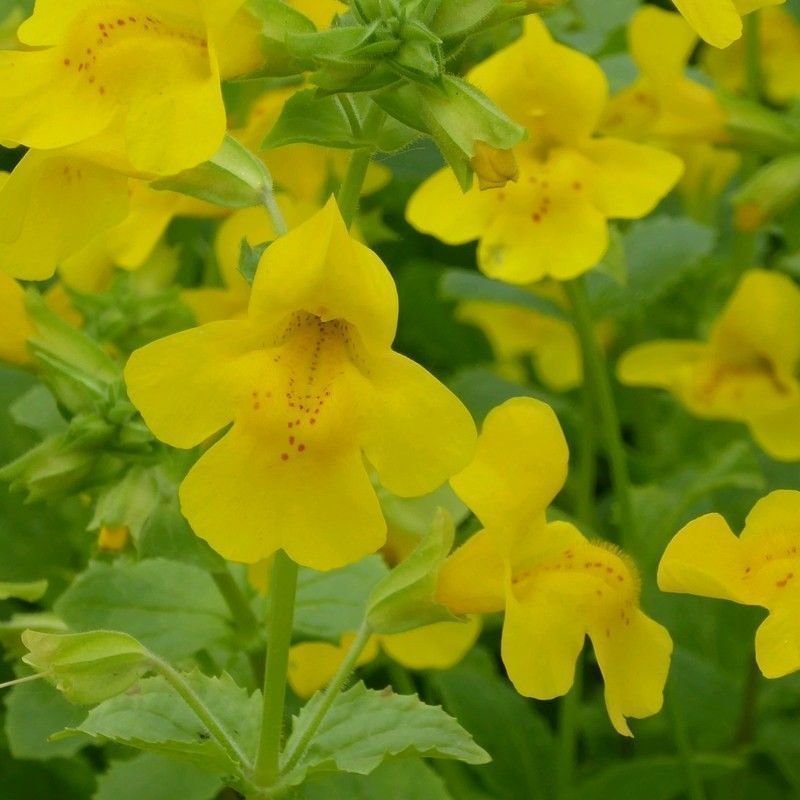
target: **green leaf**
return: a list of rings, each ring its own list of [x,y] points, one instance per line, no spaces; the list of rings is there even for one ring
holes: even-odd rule
[[[521,287],[508,284],[488,278],[474,271],[462,269],[449,269],[443,275],[440,286],[442,294],[448,299],[460,301],[481,301],[521,307],[563,321],[570,320],[569,314],[560,306],[552,300]]]
[[[152,753],[143,753],[128,760],[112,761],[108,771],[99,777],[97,791],[91,800],[178,800],[211,800],[216,797],[222,787],[219,778],[197,769],[193,764],[174,761]]]
[[[335,771],[368,775],[387,759],[421,757],[459,760],[471,764],[483,764],[489,761],[489,755],[477,745],[463,728],[439,707],[425,705],[415,696],[368,690],[361,682],[338,696],[308,748],[294,769],[283,778],[287,786],[299,785],[311,774]],[[286,750],[291,753],[323,698],[319,692],[309,702],[295,719]]]
[[[641,797],[650,800],[670,800],[684,796],[686,781],[685,768],[677,758],[668,756],[653,756],[615,764],[579,785],[574,796],[576,800],[607,800],[611,798]],[[708,780],[719,778],[741,768],[743,763],[740,759],[730,756],[708,756],[694,755],[695,767],[701,779]]]
[[[457,496],[449,484],[443,484],[440,488],[429,494],[417,497],[405,498],[393,494],[380,485],[376,487],[383,514],[392,530],[420,538],[427,536],[430,531],[439,509],[445,509],[457,527],[470,513],[468,508]]]
[[[22,659],[37,671],[43,673],[70,702],[87,705],[100,702],[128,689],[152,664],[151,655],[143,645],[127,634],[108,631],[97,631],[75,634],[51,634],[28,630],[23,633],[22,641],[29,651]]]
[[[347,800],[374,800],[378,797],[382,800],[452,800],[441,778],[421,760],[405,760],[401,762],[385,762],[368,776],[340,774],[317,781],[313,781],[303,786],[303,796],[308,800],[332,800],[332,798],[347,798]]]
[[[263,162],[232,137],[227,134],[222,145],[217,153],[208,161],[182,173],[155,181],[149,185],[156,189],[177,192],[227,208],[243,208],[261,205],[265,193],[272,191],[272,179]]]
[[[92,709],[84,722],[70,729],[69,733],[82,733],[99,742],[114,742],[194,764],[204,770],[221,775],[230,774],[236,767],[223,749],[213,738],[194,712],[161,676],[141,680],[136,691],[112,698]],[[196,672],[183,676],[194,692],[228,735],[247,754],[254,755],[257,744],[261,701],[258,691],[251,696],[226,674],[218,678]]]
[[[22,395],[9,407],[9,411],[14,421],[19,425],[34,431],[43,437],[59,434],[66,430],[67,424],[58,408],[55,398],[46,386],[37,384]]]
[[[196,567],[160,559],[153,559],[134,564],[117,562],[112,566],[97,563],[79,577],[55,604],[55,611],[74,630],[105,629],[123,631],[137,638],[147,647],[169,661],[180,660],[231,636],[231,625],[228,610],[211,577]]]
[[[438,10],[431,24],[431,28],[443,39],[462,37],[477,29],[488,19],[501,4],[501,0],[472,0],[466,3],[462,0],[442,0]]]
[[[41,599],[47,591],[48,585],[48,581],[44,580],[34,582],[16,583],[0,582],[0,600],[17,599],[23,600],[29,602],[35,602]]]
[[[536,800],[553,797],[555,792],[555,742],[549,727],[537,713],[533,704],[516,693],[507,682],[499,676],[494,665],[483,651],[475,650],[460,664],[450,670],[433,674],[431,681],[446,707],[475,738],[477,743],[491,754],[492,762],[476,773],[491,796],[511,800]]]
[[[342,569],[324,573],[306,569],[300,569],[295,611],[294,626],[296,632],[313,639],[323,639],[338,642],[342,634],[356,631],[362,623],[371,591],[388,572],[382,559],[377,556],[371,556]]]
[[[81,759],[54,759],[48,762],[16,760],[0,749],[0,776],[2,776],[2,795],[5,800],[80,800],[86,800],[90,797],[95,785],[94,776],[88,763]]]
[[[458,619],[448,609],[434,601],[440,570],[453,545],[455,530],[452,518],[441,508],[437,513],[430,531],[413,552],[387,575],[375,588],[370,596],[367,615],[368,622],[376,633],[386,634],[399,633],[441,621],[452,621]]]
[[[7,711],[5,722],[5,730],[10,751],[15,758],[41,761],[60,757],[69,758],[79,751],[85,743],[75,739],[59,741],[48,741],[49,737],[65,728],[79,724],[85,715],[85,710],[71,703],[47,681],[42,680],[14,686],[4,698]]]
[[[138,538],[142,528],[158,502],[160,494],[155,469],[138,466],[134,466],[126,472],[122,479],[104,488],[99,494],[93,517],[88,526],[88,530],[97,530],[104,526],[127,526],[133,538]]]

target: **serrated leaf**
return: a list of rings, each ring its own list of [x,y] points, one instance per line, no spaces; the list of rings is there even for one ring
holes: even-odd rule
[[[448,609],[434,601],[440,570],[453,545],[455,530],[452,519],[445,510],[439,509],[429,532],[410,555],[391,571],[375,588],[369,598],[367,617],[370,626],[376,633],[385,634],[399,633],[443,621],[453,621],[458,619]]]
[[[214,645],[231,636],[231,624],[228,610],[211,577],[196,567],[160,559],[154,559],[137,563],[93,564],[87,572],[83,573],[57,601],[54,611],[74,630],[107,629],[128,632],[154,652],[171,661],[187,657],[204,648]]]
[[[22,641],[29,652],[23,657],[23,661],[45,676],[72,703],[88,705],[100,702],[128,689],[152,664],[152,656],[143,645],[127,634],[103,630],[73,634],[51,634],[28,630],[22,634]]]
[[[508,284],[488,278],[474,271],[461,269],[451,269],[443,274],[440,286],[443,296],[449,299],[463,301],[482,301],[515,306],[528,309],[562,321],[570,320],[567,312],[555,302],[518,286]]]
[[[471,764],[484,764],[490,760],[488,755],[457,722],[439,707],[425,705],[414,695],[398,695],[388,690],[381,692],[367,689],[361,682],[339,695],[295,768],[283,778],[282,783],[288,786],[300,785],[311,774],[335,771],[366,775],[374,771],[380,764],[389,759],[418,757],[452,759]],[[294,720],[292,732],[285,751],[292,753],[323,696],[317,693]]]
[[[387,568],[379,556],[371,556],[342,569],[322,573],[307,569],[300,569],[294,620],[295,632],[313,639],[323,639],[338,642],[342,634],[353,632],[359,628],[363,620],[370,592],[387,573]]]
[[[18,599],[30,602],[35,602],[41,599],[47,591],[49,581],[43,580],[31,582],[19,583],[0,582],[0,601],[11,599]]]
[[[143,753],[131,759],[112,761],[108,770],[98,778],[97,790],[92,800],[171,800],[211,800],[216,797],[222,787],[221,780],[198,769],[191,764],[174,761],[152,753]]]
[[[237,767],[211,735],[193,711],[161,676],[141,680],[134,691],[112,698],[92,709],[83,723],[71,729],[70,733],[82,733],[99,742],[114,742],[194,764],[206,771],[221,775],[230,774]],[[218,678],[195,672],[183,677],[228,736],[244,754],[251,756],[255,753],[259,730],[261,699],[259,692],[249,695],[226,674]]]

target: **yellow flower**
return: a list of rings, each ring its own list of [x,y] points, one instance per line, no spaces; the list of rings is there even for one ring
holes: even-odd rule
[[[640,74],[633,84],[612,97],[605,114],[603,128],[607,133],[637,140],[648,140],[668,145],[696,142],[720,141],[725,135],[725,114],[713,91],[686,76],[685,71],[697,42],[697,36],[680,16],[659,9],[654,6],[643,6],[633,17],[628,28],[629,49]]]
[[[271,242],[277,237],[271,219],[265,208],[259,206],[236,211],[221,224],[216,236],[214,247],[223,287],[209,287],[187,290],[182,293],[182,299],[194,311],[196,319],[202,324],[218,320],[245,315],[250,294],[250,286],[239,271],[239,264],[242,242],[246,241],[252,246]],[[293,228],[313,215],[319,208],[311,204],[293,201],[290,197],[280,194],[277,200],[289,227]]]
[[[777,8],[765,8],[760,15],[758,28],[759,40],[759,59],[763,90],[767,98],[777,104],[786,104],[800,96],[800,25],[792,14]],[[745,48],[743,43],[738,42],[724,51],[708,49],[702,53],[703,66],[720,85],[731,91],[742,91],[746,86]]]
[[[0,271],[0,361],[18,365],[26,365],[30,363],[30,355],[27,348],[27,339],[34,332],[26,310],[23,290],[17,282]]]
[[[677,157],[658,149],[613,138],[595,136],[608,95],[607,82],[599,66],[588,57],[554,42],[539,18],[530,17],[522,38],[474,69],[468,78],[529,131],[529,140],[515,150],[519,171],[518,182],[499,190],[462,192],[449,170],[441,170],[425,182],[411,199],[406,215],[413,226],[450,244],[462,244],[479,238],[478,263],[486,274],[512,283],[527,284],[547,276],[563,279],[574,278],[597,264],[608,248],[608,218],[638,218],[647,215],[678,181],[683,167]]]
[[[216,38],[242,4],[242,0],[128,0],[110,6],[102,0],[38,0],[33,15],[20,26],[18,36],[29,50],[0,52],[0,139],[42,150],[79,146],[81,153],[113,167],[148,174],[173,174],[208,159],[218,148],[225,134],[226,123],[216,52]]]
[[[708,342],[690,341],[656,341],[637,346],[623,356],[618,367],[619,380],[629,385],[659,387],[669,390],[694,414],[704,418],[738,421],[747,424],[759,445],[775,459],[800,460],[800,383],[797,376],[800,363],[800,290],[786,275],[762,270],[751,270],[745,274],[712,331]]]
[[[365,463],[365,457],[387,489],[403,497],[431,492],[468,461],[475,439],[474,423],[458,399],[416,363],[390,350],[397,324],[397,293],[389,272],[374,253],[350,237],[333,200],[322,211],[271,246],[261,259],[246,319],[215,322],[159,340],[134,353],[125,371],[130,396],[157,437],[176,447],[194,447],[233,422],[229,431],[197,462],[180,488],[182,509],[197,533],[228,559],[254,564],[282,547],[298,564],[327,571],[357,560],[382,547],[387,529]],[[237,533],[230,535],[230,509],[236,509]]]
[[[0,269],[20,279],[39,280],[49,278],[57,266],[89,243],[95,236],[121,222],[128,212],[128,178],[65,152],[29,151],[11,174],[0,173]]]
[[[98,536],[98,549],[109,552],[122,552],[126,547],[130,538],[130,531],[128,527],[124,526],[102,526]]]
[[[505,611],[501,654],[512,683],[522,695],[546,700],[566,694],[573,683],[575,663],[587,634],[591,639],[605,682],[605,697],[608,714],[617,732],[631,736],[625,717],[641,718],[657,713],[661,706],[672,646],[668,632],[639,609],[640,584],[636,567],[629,558],[608,543],[588,541],[574,526],[563,522],[546,523],[545,510],[566,481],[568,448],[555,414],[546,404],[529,398],[516,398],[493,410],[486,419],[473,463],[450,481],[456,492],[476,514],[485,527],[452,555],[441,571],[437,599],[456,613],[487,613]]]
[[[296,201],[318,205],[324,202],[330,190],[331,177],[340,180],[344,177],[349,161],[350,153],[344,150],[334,150],[307,144],[295,144],[263,151],[262,144],[279,117],[285,103],[298,89],[290,88],[270,91],[261,96],[251,107],[245,128],[232,133],[238,140],[252,151],[258,153],[270,171],[277,187]],[[373,163],[369,166],[363,194],[370,194],[384,187],[390,181],[391,173],[385,166]]]
[[[705,41],[717,48],[725,48],[742,36],[742,16],[766,6],[782,4],[785,0],[673,0],[674,4],[689,23]]]
[[[399,634],[372,636],[355,666],[362,666],[377,658],[381,649],[399,664],[411,670],[448,669],[456,665],[473,647],[480,633],[481,627],[480,617],[471,617],[465,622],[447,622],[437,623]],[[301,698],[307,698],[328,684],[345,658],[354,638],[351,633],[343,637],[338,645],[325,642],[304,642],[291,647],[288,678],[293,691]]]
[[[800,627],[796,624],[800,605],[800,491],[780,490],[771,493],[757,502],[749,514],[742,534],[738,539],[720,514],[707,514],[687,524],[671,541],[662,558],[657,574],[660,590],[730,600],[741,604],[765,607],[770,614],[757,630],[755,644],[758,666],[767,678],[776,678],[800,670]]]

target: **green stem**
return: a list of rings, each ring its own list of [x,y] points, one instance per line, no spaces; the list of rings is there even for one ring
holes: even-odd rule
[[[562,699],[559,713],[556,770],[557,791],[555,796],[560,800],[565,800],[571,796],[577,759],[577,751],[579,728],[579,718],[583,681],[583,666],[580,658],[576,664],[574,683],[568,694]]]
[[[735,744],[740,748],[744,748],[751,744],[755,736],[757,717],[756,711],[760,674],[756,661],[753,657],[749,663],[744,685],[741,712],[740,718],[735,740]]]
[[[236,741],[230,737],[220,721],[216,717],[182,675],[166,662],[153,656],[153,667],[183,699],[205,726],[211,736],[226,753],[233,763],[238,764],[242,773],[248,773],[252,768],[249,758],[241,749]]]
[[[694,755],[684,717],[678,703],[673,695],[669,693],[666,699],[666,704],[671,718],[673,734],[677,752],[685,777],[687,794],[690,800],[706,800],[706,793],[694,759]]]
[[[231,613],[237,630],[244,638],[251,639],[256,635],[258,628],[258,621],[243,591],[228,569],[213,573],[212,577],[219,591],[226,603]]]
[[[289,655],[292,634],[298,567],[282,550],[276,553],[270,585],[270,605],[268,621],[268,643],[263,695],[262,723],[254,774],[255,781],[259,786],[268,787],[274,785],[278,779]]]
[[[344,660],[340,665],[336,673],[326,688],[304,733],[292,751],[286,754],[285,763],[281,771],[284,774],[290,772],[302,757],[311,741],[333,705],[340,691],[355,669],[358,660],[372,635],[372,631],[366,619],[360,627],[352,644]]]
[[[51,673],[48,672],[41,672],[19,678],[2,683],[0,683],[0,690],[35,681],[45,678]]]
[[[593,400],[592,395],[588,388],[584,388],[582,399],[581,441],[578,456],[578,481],[576,510],[576,518],[590,528],[594,528],[594,495],[596,486],[597,468],[596,438],[593,423]]]
[[[352,226],[357,214],[361,194],[371,160],[377,145],[371,145],[354,151],[350,159],[347,171],[341,185],[337,199],[343,218],[348,227]],[[377,104],[373,104],[366,116],[361,126],[361,132],[367,141],[372,141],[376,139],[386,119],[386,114]]]
[[[275,233],[279,237],[284,236],[288,231],[288,226],[284,216],[278,204],[273,188],[271,187],[263,193],[262,202],[270,217]]]
[[[393,691],[398,694],[412,695],[417,694],[417,690],[411,677],[404,667],[395,662],[390,660],[387,666],[387,670]]]
[[[593,391],[595,399],[601,432],[610,466],[615,496],[619,515],[620,541],[623,545],[634,535],[634,520],[629,473],[616,404],[605,356],[597,336],[585,284],[581,277],[564,284],[572,307],[575,326],[581,347],[584,367],[584,391]]]

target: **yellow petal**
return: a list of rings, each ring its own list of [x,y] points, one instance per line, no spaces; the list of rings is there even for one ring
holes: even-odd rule
[[[493,191],[482,192],[476,187],[464,194],[450,169],[443,169],[436,173],[422,184],[411,197],[406,212],[407,221],[419,231],[432,235],[450,245],[462,244],[479,238],[489,222],[497,213],[497,194]]]
[[[668,674],[673,641],[665,628],[648,617],[640,609],[636,609],[623,619],[619,618],[590,632],[595,652],[605,683],[605,700],[609,716],[615,729],[622,735],[633,736],[625,717],[643,718],[657,714],[663,704],[663,692]]]
[[[344,566],[378,550],[385,540],[386,528],[379,504],[358,449],[309,447],[307,452],[289,454],[285,441],[266,440],[255,431],[237,424],[197,462],[180,487],[181,508],[196,533],[228,560],[247,563],[259,562],[281,548],[295,561],[304,566],[323,571]],[[231,527],[231,509],[236,509],[235,526]]]
[[[471,416],[460,400],[432,375],[410,359],[393,352],[369,363],[371,402],[370,414],[361,441],[365,454],[377,471],[383,486],[399,496],[416,496],[432,491],[442,485],[452,475],[465,467],[473,453],[477,434]]]
[[[775,490],[759,500],[753,507],[747,516],[746,523],[740,538],[744,542],[752,544],[759,540],[779,540],[783,537],[792,536],[797,537],[800,541],[800,491],[790,490]]]
[[[748,423],[754,438],[761,448],[774,459],[782,461],[800,461],[800,402],[789,405],[784,409],[764,415],[760,415],[752,419]]]
[[[181,301],[191,309],[198,323],[202,325],[216,321],[242,318],[246,315],[249,292],[239,292],[226,289],[208,287],[181,291]]]
[[[58,264],[84,247],[92,238],[117,224],[126,216],[128,209],[127,178],[85,161],[65,155],[30,151],[0,187],[0,268],[16,277],[31,280],[41,280],[50,277]]]
[[[501,648],[503,662],[515,689],[524,696],[543,700],[552,699],[566,694],[574,683],[575,664],[584,642],[586,625],[579,608],[568,602],[557,592],[538,591],[522,603],[510,588],[508,593]]]
[[[248,354],[257,340],[251,329],[244,322],[220,321],[185,331],[156,341],[136,351],[130,358],[124,372],[130,398],[156,436],[172,446],[188,448],[198,444],[232,421],[238,405],[251,383],[253,364]]]
[[[331,199],[323,210],[272,245],[263,255],[253,287],[249,313],[254,322],[268,329],[277,329],[286,323],[287,317],[301,309],[318,317],[324,322],[335,319],[346,320],[356,328],[364,346],[379,349],[390,347],[396,331],[398,308],[397,292],[389,271],[376,254],[352,238],[345,226],[335,200]]]
[[[485,419],[474,460],[466,469],[450,480],[454,490],[478,517],[485,526],[493,531],[522,531],[538,520],[561,489],[566,479],[569,454],[567,443],[555,413],[547,404],[532,398],[515,398],[494,409]]]
[[[650,386],[671,389],[685,380],[693,365],[706,356],[708,350],[707,346],[699,342],[685,341],[658,341],[641,344],[626,352],[619,361],[617,367],[617,376],[621,383],[632,386]]]
[[[666,86],[677,79],[681,78],[697,42],[697,35],[679,15],[648,5],[637,10],[630,22],[628,32],[631,55],[642,73],[661,85]]]
[[[725,48],[742,35],[742,25],[740,15],[732,0],[673,0],[674,4],[700,36],[711,45],[720,48]]]
[[[23,290],[17,282],[0,271],[0,360],[13,364],[24,365],[30,363],[30,355],[27,348],[27,338],[34,332],[26,311]]]
[[[583,153],[593,162],[596,169],[591,185],[593,198],[599,209],[609,217],[631,219],[640,218],[650,213],[678,182],[683,172],[683,162],[676,156],[662,149],[611,138],[594,139],[581,147]]]
[[[451,610],[454,614],[467,614],[490,613],[502,610],[505,604],[505,593],[504,578],[505,570],[503,556],[496,538],[486,531],[482,531],[474,535],[448,558],[440,571],[436,597],[437,601]]]
[[[344,13],[348,10],[345,5],[337,0],[290,0],[289,4],[296,9],[312,20],[319,30],[324,30],[328,28],[335,15]]]
[[[751,597],[745,581],[748,566],[742,545],[721,515],[713,513],[705,515],[689,523],[674,537],[665,550],[658,568],[658,585],[661,591],[691,594],[707,597],[731,600],[742,603],[751,603]]]
[[[766,678],[778,678],[800,670],[800,628],[797,623],[800,606],[800,595],[795,591],[793,596],[783,605],[773,610],[757,630],[755,642],[757,664]]]
[[[289,655],[288,680],[292,689],[297,696],[303,699],[311,697],[315,692],[323,688],[329,683],[344,660],[354,637],[350,635],[343,637],[339,646],[326,642],[304,642],[291,647]],[[374,637],[368,641],[367,645],[357,661],[355,666],[361,666],[375,659],[378,653],[378,643]]]
[[[517,121],[528,129],[535,145],[576,142],[589,136],[595,129],[607,98],[607,82],[601,69],[591,58],[577,51],[556,43],[539,17],[530,15],[526,20],[525,32],[522,38],[488,59],[470,72],[468,78]]]
[[[381,645],[390,657],[408,669],[416,670],[437,669],[448,669],[459,663],[475,644],[482,628],[480,617],[472,616],[465,622],[441,622],[405,632],[381,637]]]

